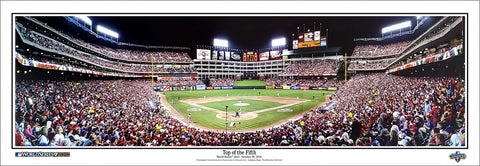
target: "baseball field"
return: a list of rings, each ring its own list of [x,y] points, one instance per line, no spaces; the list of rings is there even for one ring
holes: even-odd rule
[[[188,91],[182,91],[162,92],[168,104],[164,103],[167,108],[170,107],[177,111],[184,122],[188,122],[188,115],[191,114],[191,124],[212,130],[225,130],[226,127],[229,131],[245,131],[266,128],[277,125],[299,116],[325,101],[325,96],[333,93],[332,91],[296,90],[254,89],[233,89],[231,90],[210,90]]]

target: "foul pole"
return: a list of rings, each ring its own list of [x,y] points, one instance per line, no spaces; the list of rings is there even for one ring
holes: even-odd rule
[[[153,77],[154,73],[154,58],[155,57],[151,56],[152,62],[152,89],[154,86],[154,75]]]
[[[344,69],[345,73],[345,85],[347,82],[347,53],[345,53],[345,59],[344,57],[345,61],[344,59],[345,63],[344,61],[345,65],[345,71]]]

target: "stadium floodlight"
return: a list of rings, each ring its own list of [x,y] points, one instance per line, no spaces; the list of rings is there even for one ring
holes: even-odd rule
[[[276,38],[278,39],[273,39],[272,42],[272,47],[278,46],[282,46],[286,45],[286,39],[284,38]]]
[[[228,40],[218,39],[214,39],[213,44],[214,46],[227,47],[228,47]]]
[[[74,16],[78,18],[87,24],[91,26],[92,24],[91,18],[90,20],[87,16]]]
[[[115,32],[100,25],[97,25],[97,31],[100,32],[101,32],[115,38],[118,38],[119,36],[119,34]]]
[[[398,24],[393,25],[383,28],[382,29],[382,34],[385,33],[391,32],[393,31],[402,29],[407,27],[411,27],[411,21],[405,21],[407,22],[403,22]]]

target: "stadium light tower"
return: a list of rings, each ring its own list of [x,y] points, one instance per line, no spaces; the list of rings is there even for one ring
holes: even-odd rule
[[[115,38],[115,39],[118,43],[118,40],[119,34],[115,32],[100,25],[97,25],[97,33],[102,33],[111,37],[111,38]]]
[[[382,28],[382,36],[387,33],[393,34],[392,33],[393,31],[400,30],[400,33],[403,28],[411,27],[411,21],[407,21],[397,24],[392,25],[384,28]]]
[[[92,23],[91,18],[90,20],[87,16],[74,16],[81,20],[88,25],[90,25],[91,27]]]
[[[271,45],[272,43],[272,47],[281,46],[282,46],[286,45],[286,40],[284,37],[282,38],[273,39]]]
[[[228,40],[220,39],[214,39],[213,41],[213,45],[215,46],[224,47],[228,47]]]

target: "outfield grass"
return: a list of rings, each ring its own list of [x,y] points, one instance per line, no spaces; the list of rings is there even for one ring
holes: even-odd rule
[[[257,118],[246,120],[240,120],[241,124],[236,126],[236,128],[228,128],[228,130],[252,129],[267,126],[279,121],[290,118],[311,108],[325,101],[324,95],[327,95],[333,93],[332,91],[316,91],[310,90],[306,91],[298,90],[281,90],[259,89],[254,90],[250,89],[234,89],[232,90],[219,90],[187,91],[161,92],[167,96],[167,101],[180,113],[186,117],[190,114],[193,122],[205,127],[216,128],[220,131],[225,129],[225,121],[216,117],[216,112],[206,110],[202,109],[202,111],[185,111],[190,108],[195,108],[194,106],[178,101],[179,96],[180,100],[207,97],[220,97],[228,95],[231,96],[277,96],[277,92],[282,97],[289,97],[295,100],[297,96],[300,98],[310,100],[310,101],[287,107],[293,110],[292,112],[278,112],[277,110],[273,110],[259,113]],[[317,97],[318,101],[313,100],[313,96]],[[229,111],[237,111],[229,108]],[[225,109],[224,105],[223,108],[218,110]]]
[[[247,99],[241,99],[237,100],[230,100],[214,102],[205,103],[199,104],[205,106],[219,110],[225,111],[226,106],[228,106],[228,112],[235,112],[239,110],[241,108],[243,113],[244,112],[250,112],[279,106],[284,105],[284,104],[276,102]],[[247,103],[251,105],[245,106],[237,106],[233,105],[240,102],[239,101],[242,101],[242,103]]]
[[[265,86],[265,81],[235,81],[235,86]]]

